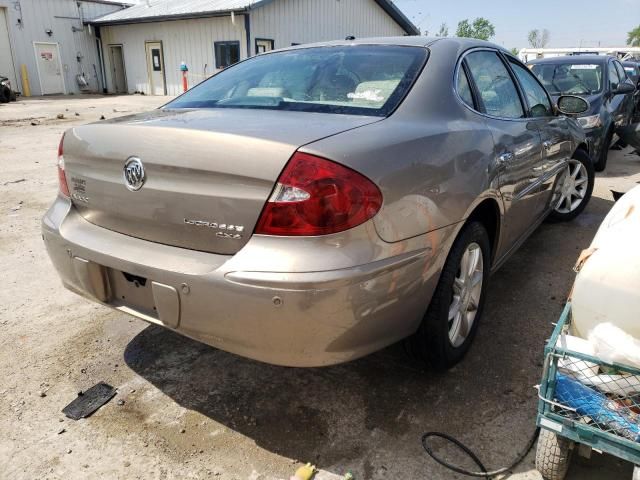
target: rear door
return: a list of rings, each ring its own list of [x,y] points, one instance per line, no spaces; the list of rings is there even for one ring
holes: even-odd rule
[[[526,117],[526,111],[513,78],[505,63],[496,50],[480,49],[471,52],[465,56],[464,62],[469,72],[481,111],[486,117],[486,123],[490,129],[494,139],[496,161],[500,169],[500,190],[504,199],[505,217],[503,243],[500,248],[502,252],[506,252],[525,236],[543,213],[539,198],[543,166],[541,138],[535,120]]]
[[[550,209],[552,200],[555,181],[560,172],[564,170],[566,163],[573,154],[573,144],[567,123],[568,119],[564,116],[556,115],[553,109],[551,100],[546,91],[532,73],[515,58],[507,57],[510,66],[519,84],[524,98],[528,116],[532,119],[540,133],[543,148],[542,153],[543,163],[539,166],[540,180],[540,189],[539,200],[544,210]]]

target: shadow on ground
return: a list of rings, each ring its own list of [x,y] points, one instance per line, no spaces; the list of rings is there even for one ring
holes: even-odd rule
[[[127,365],[183,407],[196,411],[252,439],[264,449],[290,458],[315,462],[324,466],[356,467],[361,478],[383,477],[400,471],[407,472],[407,462],[414,462],[415,478],[427,468],[436,468],[442,478],[452,478],[424,457],[420,444],[420,435],[427,430],[443,431],[463,439],[483,457],[499,465],[517,454],[534,428],[536,400],[533,386],[539,382],[543,345],[560,313],[574,278],[572,267],[580,251],[587,246],[612,203],[595,197],[579,220],[566,224],[543,224],[503,268],[493,276],[484,319],[473,347],[461,365],[444,375],[422,370],[407,359],[401,346],[396,345],[357,361],[338,366],[313,369],[297,369],[272,366],[249,360],[203,345],[156,326],[147,327],[128,344],[125,355]],[[395,468],[396,462],[404,462],[403,469]]]

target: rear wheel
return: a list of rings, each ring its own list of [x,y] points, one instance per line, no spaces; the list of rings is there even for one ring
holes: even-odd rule
[[[550,220],[561,221],[570,221],[577,217],[586,207],[591,197],[594,185],[595,178],[594,167],[590,158],[583,150],[577,150],[569,161],[564,171],[558,180],[559,198],[554,200],[556,204],[550,215]]]
[[[479,222],[472,222],[463,227],[450,252],[441,274],[440,279],[418,332],[407,341],[409,352],[435,369],[444,370],[453,366],[463,358],[473,341],[483,310],[485,293],[489,277],[490,263],[490,241],[485,227]]]
[[[613,137],[613,130],[610,130],[605,137],[602,146],[600,154],[595,164],[595,172],[601,172],[605,170],[607,164],[609,151]]]
[[[571,441],[565,438],[560,437],[554,433],[544,429],[541,429],[538,441],[535,460],[536,468],[540,473],[544,480],[564,480],[568,470],[573,450],[573,446]]]

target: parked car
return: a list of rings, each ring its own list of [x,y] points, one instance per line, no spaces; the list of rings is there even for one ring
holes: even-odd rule
[[[0,103],[8,103],[11,101],[16,101],[17,97],[16,92],[12,90],[10,80],[6,77],[0,75]]]
[[[640,62],[634,61],[623,61],[622,64],[626,72],[628,77],[636,87],[634,95],[634,111],[633,122],[640,122]]]
[[[595,171],[603,171],[606,167],[609,149],[617,139],[615,133],[616,129],[627,126],[632,122],[633,108],[633,94],[636,88],[627,77],[623,67],[616,57],[592,55],[579,55],[535,60],[528,63],[531,69],[555,99],[562,94],[580,95],[588,101],[592,107],[578,119],[585,131],[589,142],[591,156],[595,159]]]
[[[222,349],[269,363],[294,366],[320,366],[352,360],[408,337],[412,353],[438,368],[450,367],[464,356],[478,328],[490,276],[549,214],[555,220],[572,220],[587,206],[595,177],[584,132],[577,121],[555,111],[577,114],[589,107],[579,96],[560,96],[556,107],[537,78],[514,56],[493,44],[469,39],[404,37],[318,44],[265,53],[230,67],[157,110],[69,129],[60,141],[58,169],[60,193],[42,221],[46,248],[66,287],[89,298]]]

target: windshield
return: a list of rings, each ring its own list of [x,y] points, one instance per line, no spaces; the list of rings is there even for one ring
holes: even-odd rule
[[[591,64],[534,64],[530,68],[551,94],[559,95],[562,94],[589,95],[597,93],[602,90],[603,78],[601,65]]]
[[[382,46],[340,46],[306,48],[261,55],[228,68],[167,104],[164,108],[236,108],[288,110],[364,115],[386,116],[401,102],[419,73],[427,57],[427,50],[420,47]]]

